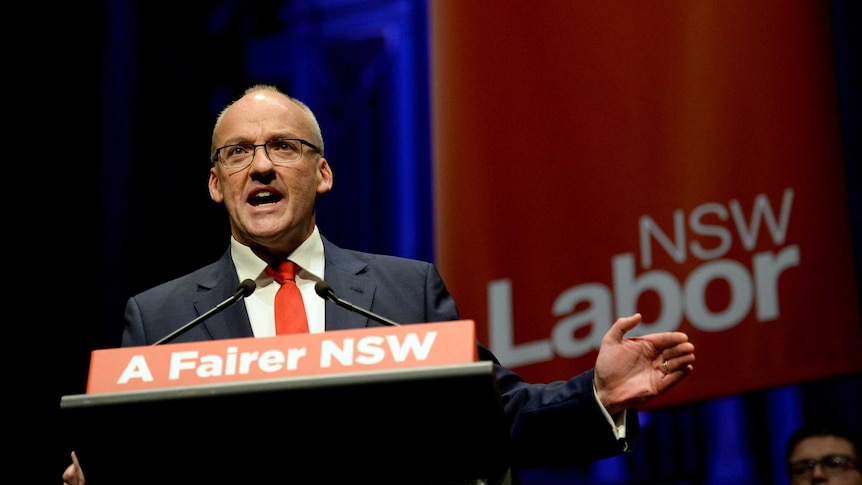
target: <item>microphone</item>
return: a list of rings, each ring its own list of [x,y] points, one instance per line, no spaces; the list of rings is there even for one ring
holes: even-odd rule
[[[358,313],[371,319],[388,326],[400,326],[398,323],[359,307],[338,297],[329,284],[322,280],[315,283],[315,292],[322,298],[330,300],[336,304],[353,312]]]
[[[217,313],[234,304],[243,298],[252,294],[257,287],[253,279],[245,279],[238,287],[234,295],[223,301],[208,311],[151,345],[154,346],[162,344],[170,341]]]

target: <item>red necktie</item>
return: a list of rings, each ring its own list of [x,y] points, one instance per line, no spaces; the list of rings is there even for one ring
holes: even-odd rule
[[[268,265],[265,271],[281,285],[277,292],[274,305],[276,330],[277,335],[309,332],[305,309],[301,294],[295,282],[295,274],[298,267],[291,261],[280,262],[277,269]]]

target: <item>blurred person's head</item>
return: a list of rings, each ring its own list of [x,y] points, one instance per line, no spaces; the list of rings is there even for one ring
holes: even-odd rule
[[[786,463],[791,484],[821,484],[862,485],[862,473],[859,469],[859,439],[847,430],[828,424],[808,424],[796,430],[787,442],[786,451]]]

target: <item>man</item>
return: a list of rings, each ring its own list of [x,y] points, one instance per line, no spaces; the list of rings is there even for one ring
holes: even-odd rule
[[[791,484],[817,484],[862,485],[862,473],[859,468],[859,440],[841,428],[828,425],[810,424],[798,428],[788,441],[786,449],[786,460],[789,479]]]
[[[150,345],[234,294],[241,280],[254,279],[257,289],[240,304],[230,307],[173,341],[189,341],[274,335],[273,301],[279,286],[265,270],[267,266],[288,259],[302,268],[296,280],[303,295],[310,332],[363,327],[377,324],[314,295],[314,283],[324,279],[340,297],[396,322],[409,323],[460,320],[457,308],[434,264],[423,262],[338,248],[319,233],[315,217],[316,198],[333,187],[333,173],[324,155],[324,143],[318,122],[309,107],[269,86],[259,85],[251,88],[219,114],[214,130],[209,190],[211,198],[227,208],[231,230],[230,246],[218,262],[129,298],[125,314],[124,346]],[[682,332],[668,332],[627,339],[623,335],[641,322],[640,314],[618,319],[603,339],[595,368],[564,382],[532,385],[501,365],[486,347],[478,343],[480,359],[494,362],[504,410],[509,421],[514,465],[525,467],[584,463],[631,450],[639,432],[636,408],[676,385],[693,371],[694,346]],[[63,476],[68,484],[84,484],[75,456]]]

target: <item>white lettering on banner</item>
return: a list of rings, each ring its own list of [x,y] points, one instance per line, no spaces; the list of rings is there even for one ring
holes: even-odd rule
[[[405,335],[404,342],[399,342],[397,336],[393,335],[387,335],[387,342],[392,353],[395,361],[400,362],[406,361],[410,354],[414,355],[416,360],[423,361],[427,359],[436,338],[437,332],[432,330],[426,334],[424,341],[420,342],[417,333],[412,333]]]
[[[168,364],[168,379],[176,381],[193,374],[198,378],[213,378],[238,375],[248,375],[260,372],[269,374],[284,371],[296,371],[308,353],[305,347],[240,352],[237,346],[229,346],[221,353],[200,354],[198,350],[179,351],[170,353]],[[369,336],[358,339],[346,338],[340,341],[329,339],[320,341],[320,368],[332,368],[334,360],[346,368],[355,364],[366,365],[375,365],[388,360],[403,362],[410,360],[423,361],[428,360],[437,336],[437,331],[410,332],[404,335]],[[137,379],[143,382],[150,382],[154,380],[144,355],[135,355],[130,360],[118,380],[117,384],[124,384]]]
[[[789,187],[784,192],[779,223],[775,218],[765,194],[759,194],[755,199],[750,221],[747,227],[740,204],[737,200],[731,200],[728,205],[743,247],[750,252],[756,244],[759,232],[761,218],[765,221],[773,241],[777,245],[783,244],[786,236],[794,193]],[[670,255],[675,262],[681,264],[686,261],[686,238],[684,228],[684,213],[680,208],[673,213],[675,245],[649,216],[642,216],[640,220],[640,234],[641,266],[646,269],[652,267],[652,255],[650,236]],[[699,241],[693,241],[689,249],[694,256],[701,260],[708,260],[720,257],[727,253],[730,249],[732,237],[730,231],[722,226],[704,224],[704,216],[713,214],[723,221],[728,219],[728,210],[718,203],[705,203],[693,210],[689,216],[689,227],[695,235],[718,237],[720,243],[712,250],[705,249]]]
[[[227,347],[225,355],[208,354],[198,357],[199,351],[176,352],[171,354],[169,370],[169,380],[178,380],[182,371],[194,371],[197,376],[202,378],[235,375],[245,375],[250,373],[253,365],[263,372],[271,373],[283,370],[294,370],[298,368],[299,360],[307,354],[306,348],[290,348],[286,353],[275,349],[262,352],[238,352],[235,346]]]
[[[139,379],[145,382],[153,382],[153,377],[144,356],[140,355],[135,355],[130,360],[117,382],[119,384],[124,384],[128,383],[130,379]]]
[[[634,253],[623,253],[611,257],[613,292],[605,285],[593,282],[574,286],[562,292],[553,303],[552,315],[561,318],[551,331],[551,339],[514,345],[513,334],[511,281],[507,279],[494,280],[488,284],[489,346],[504,365],[514,367],[551,360],[555,353],[565,358],[574,358],[599,348],[602,339],[617,315],[635,314],[639,297],[649,290],[659,295],[660,313],[656,321],[632,330],[630,336],[678,330],[684,316],[691,325],[703,331],[718,332],[732,328],[748,317],[753,307],[756,320],[762,322],[776,320],[780,315],[778,279],[785,270],[800,264],[800,248],[795,244],[777,250],[752,254],[750,269],[740,261],[722,258],[732,247],[732,234],[727,227],[706,223],[706,216],[715,216],[723,222],[731,216],[743,248],[750,252],[755,248],[763,219],[774,244],[781,245],[785,242],[794,192],[788,187],[783,194],[780,215],[777,220],[765,194],[759,194],[755,199],[750,218],[746,221],[739,201],[731,200],[727,208],[715,202],[705,203],[692,210],[688,218],[689,231],[698,236],[717,239],[717,243],[707,246],[697,239],[686,244],[683,210],[673,211],[673,240],[646,214],[639,219],[641,267],[645,269],[652,267],[652,239],[676,262],[682,265],[690,255],[705,262],[691,272],[682,284],[670,271],[655,269],[635,275]],[[725,280],[730,288],[730,302],[722,311],[713,311],[706,305],[706,290],[711,281]],[[586,302],[586,309],[575,312],[575,307]]]
[[[512,300],[511,281],[506,279],[489,282],[488,289],[489,337],[489,345],[500,361],[510,366],[514,366],[550,360],[554,356],[550,341],[542,340],[519,345],[514,344],[513,335]]]
[[[354,345],[354,338],[346,338],[339,342],[328,340],[321,342],[320,368],[330,368],[333,364],[333,359],[343,366],[350,366],[354,363],[366,365],[372,365],[377,364],[385,360],[387,354],[383,344],[386,343],[393,359],[397,362],[405,362],[412,354],[417,361],[422,361],[427,359],[437,335],[437,331],[429,331],[425,336],[424,341],[420,341],[418,334],[414,333],[405,334],[403,343],[399,341],[396,335],[387,335],[385,339],[379,336],[363,337]],[[354,359],[354,346],[359,354]]]

